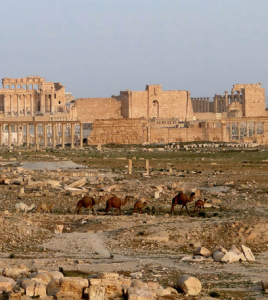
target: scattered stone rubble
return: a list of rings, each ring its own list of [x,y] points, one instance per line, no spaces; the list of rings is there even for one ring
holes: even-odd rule
[[[182,261],[191,261],[195,262],[202,261],[209,261],[213,262],[213,261],[217,262],[232,263],[240,261],[244,262],[246,261],[251,262],[255,261],[255,258],[250,248],[246,247],[245,245],[241,245],[242,251],[242,253],[235,245],[231,246],[229,250],[227,250],[224,248],[220,246],[215,248],[211,251],[204,247],[199,247],[195,250],[193,252],[193,256],[189,257],[184,257],[183,256]]]
[[[15,268],[4,271],[5,276],[0,276],[0,294],[7,294],[10,299],[28,299],[39,296],[46,299],[80,299],[85,298],[93,300],[101,300],[114,298],[134,300],[143,300],[154,299],[158,297],[178,294],[177,290],[171,287],[165,288],[156,282],[150,282],[145,283],[137,279],[132,279],[129,277],[125,277],[116,273],[102,273],[89,275],[88,279],[80,277],[65,277],[60,271],[50,271],[42,270],[32,273],[24,266],[20,266],[19,268]],[[195,295],[199,294],[202,288],[201,283],[197,278],[185,276],[181,276],[177,282],[177,288],[189,295]],[[24,295],[28,296],[28,298],[23,296]]]

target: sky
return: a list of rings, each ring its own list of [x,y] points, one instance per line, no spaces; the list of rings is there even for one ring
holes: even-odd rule
[[[65,86],[67,92],[71,92],[76,98],[85,97],[109,97],[125,90],[144,91],[147,84],[161,84],[163,90],[189,90],[192,97],[212,97],[216,94],[223,95],[226,90],[230,92],[234,84],[243,83],[260,83],[268,90],[267,58],[268,52],[268,0],[59,0],[0,0],[1,13],[0,24],[1,31],[0,64],[0,77],[20,78],[30,75],[38,75],[47,81],[60,82]]]

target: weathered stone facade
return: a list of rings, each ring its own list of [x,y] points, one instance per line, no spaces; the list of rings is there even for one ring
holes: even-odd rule
[[[23,116],[26,117],[41,114],[62,112],[66,112],[65,99],[65,87],[60,83],[46,82],[45,79],[38,76],[30,76],[16,79],[6,78],[2,79],[3,88],[0,91],[0,113],[2,116],[19,117]]]
[[[194,113],[208,113],[206,112],[220,113],[229,112],[233,110],[241,110],[242,116],[246,117],[257,116],[267,116],[267,113],[265,111],[265,89],[261,87],[261,83],[257,84],[234,84],[230,96],[226,90],[224,95],[214,95],[213,102],[209,102],[209,98],[192,98],[193,109]]]
[[[162,91],[161,85],[147,85],[145,91],[121,91],[119,96],[112,96],[117,99],[121,101],[122,105],[122,116],[125,118],[177,118],[182,121],[189,120],[193,120],[193,110],[189,91],[181,91],[177,90],[167,91]]]
[[[116,100],[112,98],[80,98],[78,99],[77,99],[72,107],[74,109],[77,111],[77,116],[80,121],[84,123],[91,123],[95,121],[97,119],[101,119],[120,118],[121,116],[121,102]]]
[[[186,91],[162,91],[161,85],[147,85],[145,91],[121,91],[119,96],[112,96],[112,98],[87,98],[77,99],[73,106],[77,111],[77,117],[83,122],[90,123],[97,119],[124,118],[124,119],[133,118],[176,118],[182,121],[193,119],[193,112],[192,103],[190,97],[190,92]]]

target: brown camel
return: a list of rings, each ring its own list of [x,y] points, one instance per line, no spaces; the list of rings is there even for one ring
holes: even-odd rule
[[[192,202],[195,196],[195,193],[191,193],[190,199],[186,194],[180,193],[172,199],[172,202],[171,213],[175,214],[174,213],[174,207],[177,205],[182,205],[182,207],[180,213],[181,215],[183,207],[185,206],[188,214],[189,214],[188,207],[187,209],[187,204],[188,202]]]
[[[147,204],[147,202],[145,202],[137,201],[134,206],[134,212],[135,214],[138,209],[141,214],[142,212],[142,208],[146,206]]]
[[[204,199],[204,201],[200,200],[196,201],[194,209],[195,212],[196,208],[198,212],[198,210],[201,211],[202,207],[205,212],[204,206],[207,201],[207,199]]]
[[[113,196],[113,197],[107,200],[106,205],[106,209],[105,207],[106,215],[110,209],[110,208],[114,208],[118,209],[115,211],[119,211],[121,216],[122,213],[121,210],[121,206],[125,205],[130,198],[133,198],[130,196],[126,196],[123,202],[120,198],[116,197],[118,196]]]
[[[45,213],[51,213],[53,208],[54,208],[55,204],[56,203],[49,204],[42,202],[44,203],[39,204],[38,209],[37,207],[37,212],[40,212],[42,209],[44,212]]]
[[[101,196],[97,202],[94,198],[88,196],[86,196],[81,199],[81,200],[78,201],[74,214],[76,214],[78,212],[80,215],[82,207],[87,208],[89,208],[89,213],[94,211],[95,213],[95,215],[97,215],[97,211],[96,213],[94,206],[95,205],[101,201],[105,196]]]

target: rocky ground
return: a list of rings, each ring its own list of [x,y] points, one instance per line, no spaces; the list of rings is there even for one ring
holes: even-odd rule
[[[155,281],[166,287],[176,285],[176,279],[182,275],[194,276],[200,280],[203,287],[199,296],[188,296],[187,299],[199,299],[215,295],[223,299],[264,299],[268,296],[261,288],[261,281],[267,278],[268,264],[268,206],[267,202],[268,148],[263,146],[242,148],[224,144],[219,145],[208,144],[204,147],[192,147],[188,145],[186,151],[180,143],[180,150],[175,146],[162,147],[142,146],[122,146],[110,145],[98,151],[93,147],[82,149],[49,149],[36,152],[25,148],[0,148],[1,179],[0,220],[0,270],[8,266],[16,266],[23,264],[31,270],[60,270],[70,276],[86,276],[100,272],[116,272],[126,277],[139,278],[143,281]],[[241,244],[250,247],[256,259],[254,262],[237,262],[230,264],[215,262],[211,259],[183,259],[192,255],[194,249],[201,246],[211,250],[219,246],[229,249],[234,244],[241,251]],[[122,207],[123,215],[115,215],[112,210],[105,216],[105,199],[96,205],[97,217],[84,208],[81,215],[73,215],[76,204],[84,195],[90,195],[97,200],[102,196],[108,197],[114,195],[124,199],[126,195],[133,196],[126,205]],[[189,216],[185,209],[180,216],[180,206],[175,206],[175,215],[170,215],[171,199],[182,190],[189,195],[194,190],[197,195],[192,203],[188,203]],[[36,209],[41,202],[56,203],[51,214],[36,213]],[[141,199],[148,203],[142,215],[133,213],[134,202]],[[204,213],[193,212],[195,200],[208,198]],[[27,213],[15,211],[15,205],[18,201],[28,205],[35,204],[35,208]],[[184,293],[161,297],[168,299],[186,299]],[[62,233],[54,233],[55,225],[64,225]],[[133,167],[132,174],[128,174],[128,159],[132,159]],[[145,159],[150,161],[150,173],[146,174]]]

